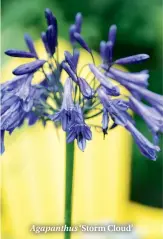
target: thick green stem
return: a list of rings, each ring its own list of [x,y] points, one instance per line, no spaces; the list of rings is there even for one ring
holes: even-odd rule
[[[71,227],[71,223],[72,209],[72,201],[73,183],[73,177],[74,159],[74,142],[73,142],[69,144],[66,144],[66,166],[65,189],[65,224],[67,227]],[[71,232],[69,231],[65,231],[65,235],[64,238],[66,239],[70,239],[71,237]]]

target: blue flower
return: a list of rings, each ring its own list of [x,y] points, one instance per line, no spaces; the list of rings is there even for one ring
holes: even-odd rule
[[[74,34],[76,33],[80,34],[81,32],[82,22],[83,20],[82,15],[81,13],[77,13],[75,19],[75,24],[71,25],[69,29],[69,33],[71,45],[72,43],[73,47],[76,41]]]
[[[153,92],[149,90],[142,87],[136,86],[138,85],[131,83],[129,83],[125,85],[127,89],[129,89],[133,95],[135,92],[138,96],[142,97],[148,102],[157,110],[159,111],[162,116],[163,114],[163,96]]]
[[[81,108],[78,106],[76,106],[77,114],[75,118],[74,119],[73,123],[69,129],[68,132],[67,139],[67,143],[71,143],[75,138],[77,141],[78,147],[83,151],[85,150],[86,144],[86,140],[91,140],[92,138],[92,133],[89,126],[85,124]]]
[[[2,135],[4,140],[4,132],[2,131],[7,131],[11,134],[15,128],[20,127],[23,123],[26,117],[28,118],[32,111],[32,107],[37,105],[40,100],[45,98],[46,97],[42,98],[44,93],[43,89],[37,88],[37,85],[33,86],[31,84],[31,80],[32,82],[33,75],[29,74],[31,75],[25,75],[16,77],[12,80],[5,83],[1,84],[1,105],[2,103],[1,110],[1,130],[3,133]],[[30,119],[30,123],[31,125],[31,121]]]
[[[112,82],[108,79],[107,78],[104,74],[100,72],[100,70],[96,68],[93,64],[89,64],[89,67],[92,72],[96,78],[97,78],[100,83],[105,89],[108,95],[114,96],[118,96],[120,95],[120,91],[118,87],[112,84]]]
[[[25,35],[24,33],[24,39],[29,50],[32,54],[34,54],[36,59],[38,59],[38,57],[34,44],[32,39],[31,36],[26,33]]]
[[[60,121],[62,126],[62,128],[65,132],[66,131],[68,130],[73,119],[74,118],[76,117],[76,111],[75,106],[73,102],[72,95],[72,80],[69,78],[67,78],[67,79],[64,86],[64,91],[63,100],[61,108],[58,112],[54,114],[49,116],[50,119],[54,121]]]
[[[142,71],[138,73],[132,73],[126,72],[116,69],[112,67],[108,70],[110,71],[106,73],[107,76],[117,81],[123,85],[124,82],[124,85],[129,83],[133,83],[140,86],[140,87],[143,86],[145,87],[148,86],[148,80],[149,76],[148,72],[144,71]]]
[[[14,70],[13,69],[13,74],[16,75],[22,75],[36,72],[36,71],[44,65],[46,61],[44,60],[36,60],[36,61],[24,64],[18,67]]]
[[[134,112],[142,117],[147,124],[149,128],[152,132],[155,138],[156,133],[161,132],[163,132],[163,119],[160,113],[152,107],[146,105],[141,102],[132,96],[129,97],[130,101],[130,107]]]
[[[78,83],[81,92],[84,97],[84,98],[89,99],[91,99],[94,95],[94,91],[87,82],[84,78],[79,77],[78,80],[77,85]]]
[[[47,8],[45,11],[45,15],[47,22],[48,26],[47,30],[45,34],[46,34],[46,40],[44,41],[45,38],[44,36],[43,38],[44,45],[49,47],[46,47],[51,56],[55,53],[56,48],[58,44],[58,25],[57,20],[53,14],[50,9]],[[46,42],[46,45],[45,43],[45,42]]]
[[[19,50],[12,49],[10,50],[5,51],[5,54],[9,56],[15,57],[26,58],[35,58],[35,54],[34,54],[30,52],[23,51]]]
[[[2,99],[3,108],[1,114],[1,130],[5,130],[9,131],[13,129],[14,129],[19,126],[19,125],[25,117],[25,112],[22,107],[22,101],[19,97],[15,96],[14,98],[14,96],[10,98],[6,101],[4,103]],[[10,105],[9,103],[10,101]]]
[[[129,118],[127,115],[126,111],[128,108],[128,104],[124,101],[120,99],[116,100],[118,99],[113,100],[106,94],[105,89],[101,87],[97,90],[101,103],[105,109],[109,114],[115,123],[119,125],[125,126]]]
[[[152,160],[156,160],[156,155],[157,157],[156,153],[160,151],[160,148],[158,146],[154,145],[143,136],[130,121],[128,121],[125,127],[126,127],[126,128],[132,135],[142,154],[146,157]]]

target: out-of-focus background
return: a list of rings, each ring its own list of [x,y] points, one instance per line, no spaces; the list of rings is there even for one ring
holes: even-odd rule
[[[117,24],[118,30],[117,41],[115,51],[115,58],[122,56],[127,56],[133,54],[146,53],[151,56],[150,60],[145,63],[129,68],[129,70],[138,71],[145,68],[150,70],[149,89],[160,94],[162,93],[162,22],[161,18],[163,13],[162,0],[108,0],[84,0],[80,1],[72,0],[11,0],[2,0],[2,65],[10,59],[3,54],[5,49],[12,48],[25,49],[25,45],[23,39],[24,32],[28,32],[32,35],[34,40],[37,40],[41,31],[45,30],[44,10],[47,6],[51,9],[58,19],[60,36],[68,40],[68,27],[73,22],[76,12],[82,12],[84,17],[83,34],[88,43],[94,50],[99,51],[99,41],[107,39],[108,29],[111,24]],[[157,161],[153,162],[144,158],[140,153],[136,145],[133,143],[133,148],[131,170],[131,192],[130,199],[143,204],[155,207],[162,207],[162,153],[159,153]],[[150,133],[142,120],[136,116],[137,125],[141,132],[151,139]]]

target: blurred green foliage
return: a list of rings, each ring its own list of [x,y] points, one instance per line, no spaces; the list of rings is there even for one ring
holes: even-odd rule
[[[162,19],[163,11],[162,0],[143,0],[139,1],[135,0],[83,0],[81,1],[73,0],[8,0],[2,0],[2,62],[6,62],[7,58],[3,53],[6,48],[17,48],[22,49],[26,46],[23,41],[23,36],[24,32],[29,32],[35,40],[40,36],[40,32],[45,29],[45,23],[43,11],[47,7],[51,8],[58,20],[60,33],[59,31],[60,36],[68,39],[68,26],[73,22],[76,12],[82,12],[84,18],[83,35],[91,47],[97,51],[99,50],[99,42],[103,39],[107,39],[108,29],[111,24],[117,24],[118,28],[117,42],[115,52],[115,58],[121,56],[126,56],[139,53],[148,53],[151,57],[147,63],[129,68],[129,70],[138,71],[145,68],[150,69],[150,89],[158,93],[162,93]],[[131,189],[131,200],[137,201],[149,205],[158,207],[162,207],[162,154],[160,153],[157,161],[153,162],[143,157],[140,153],[135,144],[133,144],[132,172]],[[137,126],[143,134],[150,136],[148,130],[143,121],[136,117]]]

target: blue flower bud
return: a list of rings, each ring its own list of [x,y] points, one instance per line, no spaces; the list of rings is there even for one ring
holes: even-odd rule
[[[56,17],[54,16],[50,9],[47,8],[45,11],[45,18],[46,16],[48,26],[51,26],[52,24],[55,33],[54,40],[54,44],[57,45],[58,31],[58,25]]]
[[[64,52],[66,62],[68,63],[71,69],[75,72],[76,70],[73,59],[73,56],[67,51]]]
[[[36,57],[38,60],[38,56],[36,52],[32,38],[31,39],[30,35],[27,34],[27,32],[25,35],[24,33],[24,39],[28,48],[31,53],[35,55],[35,59]]]
[[[69,35],[71,44],[74,45],[76,41],[75,37],[74,36],[74,35],[76,31],[76,24],[75,26],[74,24],[70,26],[69,31]]]
[[[42,41],[44,45],[45,49],[47,53],[50,53],[50,50],[48,44],[47,37],[45,32],[42,32],[41,35]]]
[[[5,54],[9,56],[15,57],[26,58],[35,58],[35,55],[33,53],[19,50],[13,49],[5,51]]]
[[[35,72],[44,65],[46,61],[44,60],[36,60],[36,61],[28,63],[21,65],[14,70],[13,73],[15,75],[21,75],[29,73],[31,73]]]
[[[112,25],[109,30],[108,39],[110,41],[111,41],[113,46],[114,46],[116,38],[117,28],[117,26],[116,25]]]
[[[91,49],[89,48],[87,44],[79,33],[75,32],[74,35],[75,39],[81,46],[82,47],[87,51],[90,53],[91,53]]]
[[[135,83],[136,85],[145,86],[145,87],[148,86],[148,82],[149,74],[146,72],[132,73],[126,72],[116,69],[112,67],[109,69],[109,73],[110,73],[113,75],[113,79],[118,81],[119,82],[123,84],[123,82],[126,81],[126,83],[131,82],[131,83]],[[123,80],[124,80],[124,81],[120,81]],[[109,74],[108,75],[109,77]]]
[[[48,26],[48,28],[46,32],[46,36],[48,44],[48,47],[50,51],[50,54],[53,55],[55,53],[55,49],[57,45],[57,41],[55,29],[54,29],[53,25],[49,25],[51,26]]]
[[[78,82],[77,77],[70,67],[64,62],[62,63],[62,67],[67,73],[74,82],[77,82],[77,80]]]
[[[86,99],[91,99],[93,97],[94,93],[94,91],[93,90],[84,78],[78,78],[78,84],[80,88],[80,90],[83,95]]]
[[[115,61],[114,63],[117,64],[123,64],[121,65],[126,64],[133,64],[141,62],[147,60],[149,57],[149,55],[145,54],[136,54],[138,55],[128,56],[130,57],[121,58]]]
[[[77,13],[75,19],[76,33],[77,31],[80,35],[81,32],[82,22],[83,21],[82,14],[81,13]]]
[[[110,41],[109,40],[106,44],[105,49],[105,55],[108,63],[112,63],[113,51],[112,53],[113,47],[113,43]]]
[[[93,64],[89,64],[89,67],[92,72],[99,81],[101,85],[105,88],[108,94],[114,96],[119,96],[120,94],[119,88],[117,86],[113,85],[111,81],[99,71],[100,70],[96,68]]]

